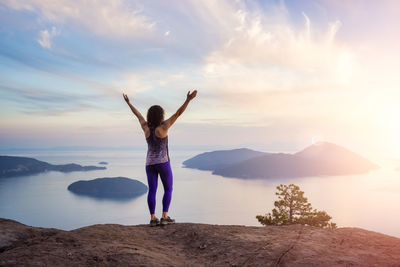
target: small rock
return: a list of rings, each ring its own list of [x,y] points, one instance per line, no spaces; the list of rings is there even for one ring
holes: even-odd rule
[[[201,246],[200,244],[199,249],[203,249],[202,250],[206,248],[208,246],[205,244],[202,245]]]

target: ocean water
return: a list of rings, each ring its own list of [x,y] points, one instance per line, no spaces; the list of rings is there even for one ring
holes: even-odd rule
[[[255,218],[256,214],[264,214],[272,210],[277,185],[293,183],[299,185],[314,208],[327,211],[339,227],[358,227],[400,237],[400,172],[393,170],[400,163],[394,160],[377,161],[381,168],[366,174],[343,176],[313,177],[279,180],[243,180],[212,175],[209,171],[194,170],[182,167],[182,161],[205,151],[172,150],[170,154],[174,180],[174,186],[169,215],[179,222],[188,222],[214,224],[227,224],[261,226]],[[50,172],[29,176],[0,179],[0,217],[12,219],[32,226],[57,228],[67,230],[94,224],[116,223],[126,225],[147,224],[149,220],[146,194],[128,201],[102,200],[76,195],[67,190],[68,185],[79,180],[87,180],[102,177],[113,177],[122,176],[135,179],[147,184],[144,165],[146,150],[72,151],[43,151],[22,151],[7,154],[32,157],[55,164],[77,163],[83,165],[96,165],[101,161],[108,161],[107,170],[68,173]],[[157,217],[161,216],[161,203],[163,192],[162,184],[159,182],[156,211]]]

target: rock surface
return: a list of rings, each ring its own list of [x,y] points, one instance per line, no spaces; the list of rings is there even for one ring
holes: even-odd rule
[[[146,225],[126,226],[111,224],[90,226],[70,231],[29,227],[8,219],[0,219],[0,265],[13,266],[186,266],[400,266],[400,239],[378,233],[356,228],[342,228],[330,230],[297,225],[287,226],[254,227],[184,223],[152,228]]]

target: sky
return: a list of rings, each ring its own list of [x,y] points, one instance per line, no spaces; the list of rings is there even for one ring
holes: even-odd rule
[[[400,5],[397,1],[278,0],[254,1],[230,0],[144,1],[110,0],[106,1],[88,0],[83,1],[53,0],[1,0],[0,8],[0,149],[68,147],[145,147],[144,136],[136,119],[122,98],[123,91],[128,94],[132,102],[144,115],[151,105],[158,104],[164,107],[167,117],[173,114],[185,100],[187,91],[197,89],[197,96],[169,132],[170,149],[198,147],[206,149],[247,147],[267,151],[295,151],[319,141],[333,142],[366,156],[377,155],[400,158],[400,76],[398,72],[400,63]]]

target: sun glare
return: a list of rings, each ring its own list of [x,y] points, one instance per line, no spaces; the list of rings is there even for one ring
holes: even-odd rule
[[[336,72],[339,83],[344,84],[348,84],[351,80],[355,67],[355,63],[354,56],[351,52],[345,51],[346,52],[342,52],[337,60],[337,67]]]

